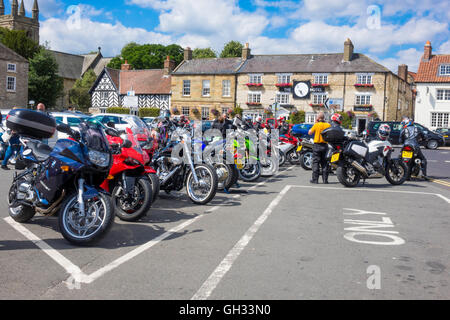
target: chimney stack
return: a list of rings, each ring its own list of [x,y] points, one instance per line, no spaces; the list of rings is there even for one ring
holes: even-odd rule
[[[122,71],[126,71],[131,70],[131,65],[127,63],[129,62],[126,60],[125,59],[125,63],[121,65],[121,69]]]
[[[431,59],[432,55],[432,49],[431,42],[429,41],[427,41],[424,47],[424,54],[423,59],[426,63],[427,62]]]
[[[184,60],[187,61],[192,60],[192,51],[190,47],[187,47],[184,51]]]
[[[348,62],[352,60],[354,48],[353,44],[349,38],[348,37],[344,44],[344,54],[343,61],[344,61]]]
[[[171,74],[172,72],[175,68],[175,61],[171,60],[169,56],[167,56],[166,60],[164,62],[164,74],[167,75]]]
[[[407,82],[408,78],[408,66],[404,64],[398,66],[398,74],[399,78],[400,78]]]
[[[249,47],[249,43],[246,43],[244,48],[242,50],[242,59],[245,60],[249,59],[251,56],[251,49]]]

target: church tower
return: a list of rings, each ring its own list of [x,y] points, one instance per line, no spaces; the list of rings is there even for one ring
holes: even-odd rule
[[[26,17],[26,10],[24,0],[21,0],[19,8],[18,0],[12,0],[11,5],[11,15],[5,15],[5,9],[4,0],[0,0],[0,27],[7,28],[11,30],[22,30],[26,32],[27,36],[38,43],[39,43],[39,30],[40,26],[39,21],[39,11],[38,0],[34,0],[32,11],[32,17]]]

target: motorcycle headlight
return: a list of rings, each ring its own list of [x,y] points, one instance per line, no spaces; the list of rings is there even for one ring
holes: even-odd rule
[[[108,167],[110,160],[110,155],[107,153],[105,153],[93,150],[90,150],[88,154],[89,158],[90,161],[97,166],[104,168]]]

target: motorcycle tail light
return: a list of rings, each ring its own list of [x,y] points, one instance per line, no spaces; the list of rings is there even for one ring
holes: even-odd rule
[[[411,147],[407,146],[404,148],[404,151],[413,151],[413,149]]]

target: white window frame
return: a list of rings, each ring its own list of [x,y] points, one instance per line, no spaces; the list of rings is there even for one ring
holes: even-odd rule
[[[209,120],[209,118],[210,108],[208,107],[202,107],[201,110],[202,120]]]
[[[439,101],[450,101],[450,89],[436,89],[436,100]]]
[[[436,128],[447,128],[449,127],[450,119],[450,113],[448,112],[431,112],[430,119],[430,121],[431,127]]]
[[[262,92],[248,92],[248,102],[251,103],[261,103]]]
[[[305,114],[305,123],[308,124],[314,124],[316,120],[317,116],[317,114],[315,113],[309,113],[309,112]]]
[[[211,95],[211,81],[209,80],[202,80],[202,96],[205,97],[210,97]]]
[[[227,107],[221,107],[222,114],[227,113],[228,113],[229,108]]]
[[[316,73],[318,74],[313,74],[314,78],[314,84],[328,84],[329,79],[329,74],[325,73]]]
[[[360,105],[371,105],[372,103],[372,95],[370,94],[365,93],[355,94],[355,105],[359,106]],[[364,97],[364,99],[361,98]]]
[[[276,94],[276,98],[275,101],[280,104],[284,105],[289,104],[290,98],[290,94],[288,93],[281,93],[281,92]]]
[[[186,97],[191,96],[191,80],[183,80],[183,82],[182,95]]]
[[[357,84],[373,84],[373,73],[360,73],[356,74],[357,78]]]
[[[249,83],[260,84],[262,84],[263,78],[263,74],[249,74]]]
[[[223,80],[222,83],[222,96],[225,97],[231,97],[231,80]]]
[[[312,103],[315,104],[324,104],[328,97],[328,94],[326,93],[313,93],[312,96]]]
[[[12,73],[17,73],[17,64],[11,63],[7,63],[7,72]],[[13,67],[11,70],[10,67]]]
[[[188,107],[184,106],[183,108],[182,106],[182,115],[189,117],[190,115],[190,107]]]
[[[450,64],[441,64],[439,67],[439,76],[450,76]]]
[[[6,81],[6,91],[9,92],[16,92],[17,86],[17,81],[16,77],[12,76],[7,76]],[[13,82],[13,89],[10,89],[9,87],[10,83],[10,79],[14,80],[13,81],[12,84]]]
[[[277,74],[277,82],[278,84],[291,83],[292,73],[279,73],[281,74]]]

